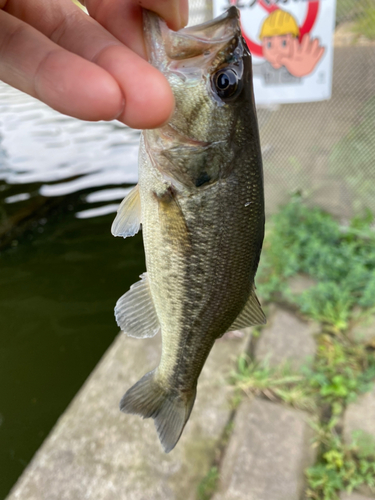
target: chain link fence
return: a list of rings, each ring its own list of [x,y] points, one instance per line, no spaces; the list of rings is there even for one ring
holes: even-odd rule
[[[266,209],[268,213],[275,212],[280,204],[285,203],[294,192],[301,191],[311,202],[344,219],[369,208],[375,215],[375,0],[337,0],[334,39],[334,59],[332,97],[327,101],[257,107],[263,155],[265,181]],[[190,25],[197,24],[212,18],[212,0],[190,0]]]

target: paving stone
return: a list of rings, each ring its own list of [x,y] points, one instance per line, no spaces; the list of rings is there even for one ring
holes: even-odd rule
[[[196,403],[181,440],[171,453],[165,454],[161,448],[152,419],[143,420],[137,416],[124,414],[119,411],[118,405],[123,393],[145,373],[157,365],[160,354],[160,336],[144,340],[132,339],[121,335],[116,340],[41,447],[6,500],[114,500],[195,500],[197,485],[210,469],[218,442],[228,421],[231,410],[229,400],[232,390],[227,381],[228,372],[233,369],[237,357],[247,344],[249,337],[242,338],[222,339],[216,343],[200,377]]]
[[[290,362],[291,366],[296,369],[300,367],[314,357],[316,350],[316,343],[313,335],[319,331],[319,327],[316,323],[303,321],[289,311],[279,308],[277,308],[271,316],[266,327],[264,328],[255,348],[255,357],[258,361],[267,360],[270,366],[275,366],[281,363]]]
[[[363,432],[375,441],[375,388],[371,391],[361,396],[354,402],[348,405],[344,415],[344,420],[343,433],[346,443],[352,443],[353,435],[356,431],[361,431]],[[369,498],[374,499],[375,495],[367,485],[364,485],[358,488],[359,493],[356,493],[358,500],[368,500]],[[357,500],[355,496],[354,498],[348,497],[352,500]]]
[[[344,416],[344,438],[347,443],[351,443],[353,432],[358,431],[362,431],[370,435],[375,439],[375,388],[370,392],[366,393],[357,398],[353,403],[349,404]]]
[[[304,274],[298,274],[294,276],[288,281],[288,284],[291,292],[294,294],[300,294],[305,291],[314,286],[317,284],[316,280],[315,280],[309,276]]]
[[[237,411],[234,423],[234,430],[223,460],[221,470],[221,479],[218,491],[214,496],[212,500],[300,500],[304,490],[304,469],[314,463],[314,453],[311,443],[313,432],[308,422],[311,417],[304,412],[258,398],[244,400]]]
[[[356,342],[361,342],[375,347],[375,315],[366,318],[356,325],[354,327],[349,333],[349,338]]]
[[[340,500],[372,500],[375,498],[373,497],[364,496],[362,495],[357,493],[353,493],[349,494],[347,493],[344,493],[340,494]]]

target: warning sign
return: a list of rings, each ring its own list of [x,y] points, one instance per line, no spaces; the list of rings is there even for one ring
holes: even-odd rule
[[[333,54],[332,40],[335,21],[335,0],[214,0],[214,16],[220,15],[233,4],[240,9],[242,31],[253,57],[254,92],[257,104],[305,102],[329,99],[331,95]]]

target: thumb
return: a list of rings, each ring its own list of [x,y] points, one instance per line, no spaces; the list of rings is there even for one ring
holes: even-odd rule
[[[144,8],[155,12],[166,21],[169,27],[174,30],[178,30],[184,27],[188,22],[188,0],[167,0],[156,2],[153,0],[144,0],[138,3]]]

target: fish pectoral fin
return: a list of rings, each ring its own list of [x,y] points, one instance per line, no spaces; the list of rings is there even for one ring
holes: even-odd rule
[[[251,326],[258,325],[262,325],[266,323],[266,318],[260,304],[258,299],[255,293],[255,287],[253,286],[250,296],[242,311],[227,331],[231,331],[238,330]]]
[[[120,403],[120,410],[125,413],[137,414],[145,418],[153,418],[160,441],[166,453],[170,452],[176,445],[190,416],[194,404],[196,393],[196,389],[180,395],[177,391],[173,391],[163,388],[155,379],[155,370],[148,373],[144,376],[132,387],[125,393]]]
[[[115,309],[115,316],[118,325],[124,333],[131,337],[140,338],[150,338],[157,334],[160,329],[159,321],[156,312],[153,302],[150,289],[147,273],[140,275],[141,280],[132,285],[129,291],[127,292],[117,301]]]
[[[110,230],[114,236],[121,236],[125,238],[130,236],[134,236],[139,231],[141,223],[141,205],[138,185],[136,185],[124,199],[120,205],[115,219]]]

